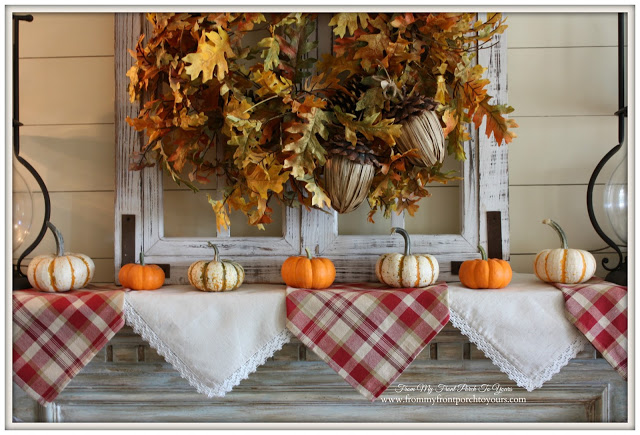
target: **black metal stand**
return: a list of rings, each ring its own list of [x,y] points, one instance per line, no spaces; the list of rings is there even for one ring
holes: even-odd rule
[[[21,270],[21,264],[24,258],[35,249],[42,240],[47,230],[47,224],[50,219],[51,207],[49,193],[43,180],[33,166],[20,156],[20,135],[19,128],[23,125],[18,121],[19,115],[19,21],[25,21],[29,22],[33,21],[33,15],[17,15],[13,14],[13,69],[13,148],[16,159],[31,173],[36,180],[43,194],[45,207],[44,212],[44,219],[40,231],[35,240],[22,254],[13,267],[13,289],[22,289],[31,287],[26,277]]]
[[[618,13],[618,66],[619,110],[614,114],[618,116],[618,145],[614,146],[600,161],[592,174],[588,184],[587,195],[587,209],[590,220],[597,234],[611,247],[615,250],[618,256],[618,264],[614,267],[607,267],[609,259],[604,257],[602,264],[605,269],[610,272],[605,278],[607,281],[622,285],[627,285],[627,259],[622,253],[620,249],[614,241],[605,234],[597,222],[593,208],[593,192],[596,180],[600,172],[606,163],[621,149],[625,136],[625,117],[627,117],[627,109],[625,102],[624,59],[624,13]]]

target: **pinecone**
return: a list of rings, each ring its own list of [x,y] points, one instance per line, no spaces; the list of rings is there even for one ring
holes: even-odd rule
[[[346,88],[349,93],[342,92],[338,92],[329,99],[330,107],[339,106],[345,114],[346,113],[354,114],[359,111],[356,108],[358,101],[368,88],[361,84],[359,76],[351,79],[344,87]]]
[[[391,106],[390,110],[384,113],[384,118],[394,118],[396,123],[404,123],[408,121],[412,118],[419,115],[425,111],[433,111],[438,107],[438,103],[432,99],[422,95],[413,95],[403,100],[399,103]]]
[[[379,166],[378,156],[360,139],[357,140],[356,145],[353,145],[341,135],[333,135],[329,140],[324,143],[324,146],[330,155],[340,155],[345,157],[352,161],[364,164]]]

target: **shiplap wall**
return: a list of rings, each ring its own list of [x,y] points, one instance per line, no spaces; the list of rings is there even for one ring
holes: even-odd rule
[[[540,221],[548,217],[557,221],[566,231],[570,247],[595,250],[606,246],[593,229],[586,210],[586,191],[591,174],[601,158],[617,143],[617,119],[613,114],[618,109],[617,86],[617,15],[588,13],[574,14],[542,14],[522,13],[509,15],[508,56],[509,104],[516,108],[513,114],[519,124],[518,137],[509,147],[511,262],[516,271],[531,272],[535,254],[542,249],[559,246],[558,235]],[[594,207],[599,223],[612,238],[614,234],[602,209],[602,197],[605,183],[621,158],[620,152],[603,168],[594,191]],[[599,276],[606,274],[601,265],[602,254],[596,254]],[[615,265],[616,256],[610,256]]]
[[[523,14],[509,15],[508,54],[509,103],[517,109],[513,114],[520,125],[518,137],[509,148],[511,239],[511,261],[515,271],[530,272],[535,253],[544,248],[559,246],[554,231],[540,223],[547,216],[564,226],[571,246],[592,250],[606,246],[591,227],[586,210],[586,189],[589,178],[598,161],[617,142],[617,122],[613,114],[617,109],[616,34],[616,14]],[[67,250],[86,253],[96,261],[96,282],[111,281],[113,276],[114,150],[114,43],[112,14],[35,14],[33,23],[21,23],[21,85],[22,155],[37,168],[51,191],[52,221],[65,233]],[[172,186],[166,201],[172,201],[171,213],[165,213],[168,235],[210,235],[214,223],[206,201],[197,206],[198,211],[180,216],[173,211],[188,210],[196,197]],[[460,226],[441,209],[456,207],[457,188],[435,186],[432,198],[425,200],[420,214],[429,220],[424,223],[412,223],[414,233],[425,227],[444,234]],[[340,218],[340,233],[366,233],[371,230],[361,224],[366,212]],[[609,226],[599,208],[604,185],[616,163],[612,161],[603,171],[596,187],[597,214],[606,231]],[[50,234],[31,256],[55,250]],[[379,215],[373,233],[387,233],[388,224]],[[41,196],[36,196],[36,225],[42,213]],[[189,234],[180,234],[180,224],[186,222],[195,230]],[[243,233],[254,229],[244,229],[239,215],[235,229]]]
[[[94,259],[96,266],[95,282],[113,281],[114,201],[115,166],[114,111],[114,14],[54,13],[37,13],[32,23],[20,22],[20,120],[25,124],[21,129],[21,155],[34,166],[43,178],[50,192],[52,208],[51,220],[64,234],[67,251],[84,253]],[[34,224],[31,237],[21,247],[26,248],[40,229],[44,206],[35,179],[25,176],[34,192],[35,201]],[[55,251],[55,243],[49,231],[44,240],[29,257]]]

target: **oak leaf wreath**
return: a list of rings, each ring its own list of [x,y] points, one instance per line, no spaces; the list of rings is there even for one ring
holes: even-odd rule
[[[207,197],[215,213],[218,228],[228,228],[230,211],[241,210],[248,218],[249,224],[262,228],[272,220],[270,202],[275,199],[288,206],[331,207],[324,171],[331,156],[341,156],[356,164],[370,166],[370,187],[364,193],[371,209],[369,221],[379,209],[388,218],[392,212],[415,214],[420,199],[430,195],[426,186],[431,182],[445,183],[456,177],[450,172],[442,172],[442,159],[426,163],[418,158],[417,149],[401,149],[397,143],[408,120],[426,110],[436,114],[446,141],[446,153],[461,161],[465,159],[463,143],[468,140],[471,123],[477,128],[486,118],[486,134],[499,144],[512,142],[516,122],[506,117],[514,108],[492,103],[487,90],[490,81],[482,76],[486,69],[474,61],[478,50],[490,46],[492,37],[505,31],[505,20],[500,13],[489,14],[484,22],[471,13],[334,13],[329,24],[333,33],[332,53],[323,53],[315,60],[317,15],[310,13],[227,13],[193,14],[147,13],[154,30],[146,42],[142,34],[134,50],[129,50],[136,61],[128,72],[131,102],[141,98],[145,101],[137,117],[126,119],[132,127],[147,134],[146,144],[132,156],[132,171],[159,163],[176,182],[194,189],[222,176],[226,185],[221,199]]]

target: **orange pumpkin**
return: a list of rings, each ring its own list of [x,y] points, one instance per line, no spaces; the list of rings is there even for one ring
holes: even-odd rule
[[[510,265],[507,261],[500,259],[488,259],[485,250],[479,245],[482,259],[477,259],[464,261],[459,270],[459,277],[462,284],[466,287],[473,289],[498,289],[506,287],[510,283],[512,276],[512,270]]]
[[[165,274],[163,270],[156,264],[144,264],[144,255],[140,252],[140,264],[131,263],[123,265],[118,273],[118,278],[122,286],[135,290],[155,290],[159,288],[164,284]]]
[[[281,268],[281,275],[285,283],[289,286],[298,288],[317,289],[322,289],[330,287],[335,280],[336,272],[333,262],[326,258],[313,258],[309,249],[305,248],[308,256],[296,256],[287,258]]]

